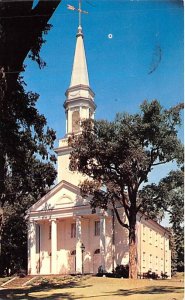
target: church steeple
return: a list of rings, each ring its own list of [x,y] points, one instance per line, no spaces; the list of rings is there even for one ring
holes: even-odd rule
[[[82,28],[79,24],[77,35],[76,47],[75,51],[73,67],[72,71],[70,87],[81,84],[89,86],[89,80],[87,67],[85,51],[84,47],[83,36]]]
[[[64,102],[64,106],[66,113],[66,134],[69,135],[72,133],[77,133],[81,131],[81,120],[89,118],[94,118],[94,112],[96,107],[94,103],[94,93],[91,89],[89,83],[88,71],[87,66],[85,51],[84,44],[84,37],[81,25],[78,25],[78,31],[76,37],[77,38],[72,71],[71,80],[70,85],[65,94],[66,96],[66,101]]]
[[[79,12],[79,21],[78,30],[76,36],[76,44],[70,85],[65,94],[66,98],[64,105],[65,110],[66,114],[66,134],[64,138],[59,140],[59,147],[55,150],[58,155],[58,182],[65,180],[74,184],[74,185],[78,185],[84,179],[83,175],[76,172],[71,172],[69,169],[70,155],[71,149],[68,145],[68,136],[74,133],[81,133],[81,121],[90,118],[94,118],[94,114],[96,106],[94,102],[94,93],[90,88],[86,58],[84,44],[84,36],[82,31],[81,22],[81,13],[88,13],[81,10],[81,0],[79,0],[79,9],[75,9]],[[73,11],[75,8],[70,6]]]

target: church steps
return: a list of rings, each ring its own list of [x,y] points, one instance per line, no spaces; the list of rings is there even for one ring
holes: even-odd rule
[[[6,288],[12,288],[23,287],[29,283],[34,279],[35,279],[36,276],[32,275],[29,275],[22,278],[20,277],[14,277],[8,281],[1,285],[1,287]]]

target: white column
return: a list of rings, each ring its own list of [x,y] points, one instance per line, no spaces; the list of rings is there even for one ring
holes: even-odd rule
[[[71,133],[72,131],[72,112],[69,108],[68,110],[68,133]]]
[[[81,217],[77,217],[76,220],[76,271],[77,275],[79,272],[81,275],[82,271],[82,258],[81,241]]]
[[[81,122],[82,124],[81,119],[85,117],[83,116],[82,115],[82,108],[80,105],[79,114],[79,119],[80,117],[79,123],[80,121],[79,126],[80,124],[79,130],[82,131],[82,127],[80,126],[82,125]]]
[[[170,280],[171,278],[171,251],[172,250],[168,249],[168,273]]]
[[[100,253],[101,265],[104,271],[106,270],[105,255],[106,257],[106,248],[105,231],[105,216],[101,216],[100,219]]]
[[[68,110],[66,110],[66,115],[65,113],[66,117],[66,134],[68,134]]]
[[[36,267],[36,233],[35,222],[33,221],[31,221],[28,226],[29,226],[28,229],[28,270],[29,274],[33,275],[37,274]]]
[[[56,220],[52,220],[51,223],[51,272],[52,274],[56,274],[57,270],[57,241],[57,222]]]

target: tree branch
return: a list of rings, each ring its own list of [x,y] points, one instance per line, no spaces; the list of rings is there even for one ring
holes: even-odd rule
[[[125,224],[121,219],[116,207],[115,206],[114,201],[113,204],[113,208],[116,215],[118,221],[122,227],[129,229],[129,228],[128,224]]]
[[[121,189],[122,201],[123,206],[127,217],[129,220],[129,213],[128,215],[129,206],[126,202],[126,200],[125,195],[123,189]]]
[[[151,165],[154,166],[161,165],[167,163],[168,161],[167,160],[165,161],[153,164]]]

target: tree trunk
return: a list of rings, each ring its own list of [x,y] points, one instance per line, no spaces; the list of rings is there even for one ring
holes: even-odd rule
[[[136,232],[135,234],[136,226],[136,212],[132,212],[131,215],[131,217],[129,221],[129,278],[133,279],[137,279],[137,253],[136,236]]]

